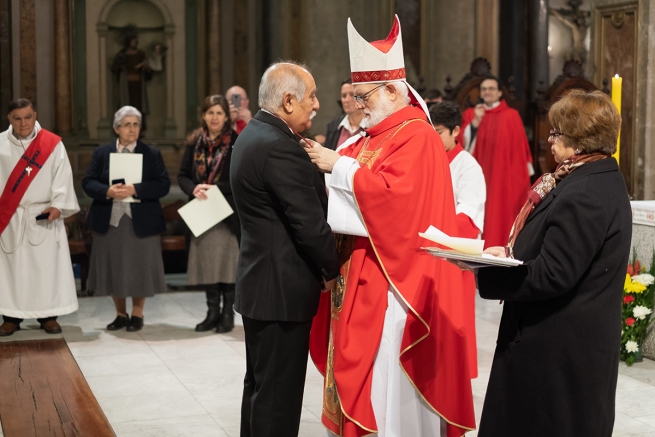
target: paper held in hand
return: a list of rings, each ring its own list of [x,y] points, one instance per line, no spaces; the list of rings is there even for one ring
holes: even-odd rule
[[[484,240],[451,237],[431,225],[424,233],[418,233],[421,237],[450,248],[451,250],[434,247],[423,248],[434,256],[448,260],[461,262],[472,268],[477,268],[493,266],[498,266],[511,267],[523,264],[522,261],[511,258],[502,258],[487,254],[482,254],[484,244]]]
[[[216,185],[212,185],[212,187],[205,191],[208,198],[204,200],[198,199],[194,199],[178,210],[178,212],[196,238],[211,228],[222,221],[234,212],[225,198]]]
[[[109,182],[119,179],[124,179],[126,184],[138,184],[142,182],[143,155],[139,153],[110,153],[109,176]],[[137,201],[131,196],[130,196],[120,201],[133,203]]]

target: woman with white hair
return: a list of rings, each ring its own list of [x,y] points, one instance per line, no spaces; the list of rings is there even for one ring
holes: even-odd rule
[[[82,183],[84,192],[94,199],[86,221],[93,232],[93,247],[90,260],[89,287],[97,295],[111,295],[115,304],[117,315],[115,320],[107,326],[107,330],[117,330],[127,326],[127,331],[140,331],[144,322],[143,310],[146,298],[166,289],[159,236],[166,228],[163,212],[159,200],[169,192],[170,182],[161,154],[158,150],[138,140],[142,121],[142,114],[134,107],[124,106],[115,113],[113,127],[118,136],[117,141],[97,148],[94,152],[90,166]],[[109,181],[109,159],[111,153],[137,153],[143,155],[142,182],[137,184],[127,184],[121,180]],[[127,314],[126,297],[132,297],[132,318]],[[124,202],[132,196],[135,202]]]

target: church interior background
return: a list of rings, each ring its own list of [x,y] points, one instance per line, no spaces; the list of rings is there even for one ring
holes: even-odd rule
[[[22,97],[35,101],[40,125],[62,136],[74,173],[76,190],[83,209],[91,204],[80,187],[95,147],[115,139],[111,121],[126,92],[138,94],[147,123],[143,140],[161,150],[174,187],[162,205],[181,205],[188,199],[175,184],[186,134],[199,126],[199,105],[206,95],[223,93],[234,84],[247,90],[253,115],[257,110],[257,92],[261,75],[269,64],[281,58],[306,62],[316,80],[321,107],[309,134],[324,134],[327,123],[341,112],[339,96],[341,82],[350,76],[346,24],[348,16],[366,40],[385,39],[394,13],[401,20],[408,81],[419,91],[437,88],[449,99],[470,105],[470,80],[491,72],[501,80],[506,100],[521,114],[539,175],[553,166],[544,135],[544,113],[565,81],[576,81],[583,87],[611,92],[611,77],[618,73],[623,79],[621,150],[620,166],[632,200],[655,200],[655,0],[176,0],[1,0],[0,5],[0,129],[7,129],[6,107],[11,100]],[[173,369],[183,353],[162,340],[188,339],[193,335],[178,333],[164,339],[166,329],[141,335],[144,344],[161,341],[159,357],[225,433],[187,435],[238,435],[238,390],[242,376],[240,367],[226,384],[235,391],[235,400],[208,401],[193,391],[193,369]],[[69,346],[118,435],[147,435],[125,424],[140,421],[119,419],[120,403],[109,382],[100,383],[83,345]],[[484,366],[490,367],[498,310],[490,307],[479,315],[478,325],[490,329],[478,341],[481,346],[481,379],[475,384],[477,417],[486,385]],[[158,66],[126,90],[114,66],[125,61],[124,48],[136,38],[138,52]],[[191,298],[170,297],[172,304],[154,304],[152,319],[169,324],[171,305],[179,305],[181,314],[203,316],[202,295]],[[645,383],[644,415],[655,413],[655,365],[650,362],[642,373],[624,369],[618,383],[628,384],[625,374]],[[175,219],[171,219],[170,237],[179,237],[164,254],[167,273],[180,273],[186,258],[184,238]],[[633,423],[630,413],[618,411],[617,420],[623,431],[614,435],[655,435],[655,415],[649,428]],[[310,416],[320,414],[320,402],[305,404],[302,435],[321,435],[321,427]],[[220,349],[241,364],[243,351],[237,335],[222,341]],[[308,376],[310,396],[319,396],[321,378]],[[172,419],[152,418],[164,428],[175,428]],[[88,323],[98,316],[89,308],[80,318]],[[204,335],[196,345],[199,349],[205,342],[218,341]],[[99,312],[112,311],[110,302]]]

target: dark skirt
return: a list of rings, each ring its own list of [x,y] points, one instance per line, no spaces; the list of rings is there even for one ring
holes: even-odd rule
[[[131,218],[123,214],[117,227],[110,226],[106,234],[93,233],[93,245],[90,260],[90,268],[88,280],[88,288],[94,291],[94,295],[102,296],[111,295],[118,298],[134,297],[138,298],[151,297],[158,293],[166,291],[160,236],[156,235],[142,238],[135,235]]]
[[[238,241],[225,222],[221,222],[197,238],[192,235],[189,251],[189,258],[187,272],[187,281],[189,285],[196,285],[222,283],[232,284],[236,282],[236,273],[239,254]]]

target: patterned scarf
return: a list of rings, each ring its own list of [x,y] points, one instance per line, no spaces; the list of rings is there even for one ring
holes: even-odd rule
[[[224,130],[216,139],[211,141],[205,129],[203,129],[197,140],[194,153],[193,174],[195,174],[198,183],[207,184],[213,184],[219,180],[225,163],[224,158],[228,151],[231,142],[232,130],[228,129]]]
[[[513,258],[513,248],[517,238],[524,226],[530,214],[541,202],[556,186],[560,181],[584,164],[597,161],[608,158],[611,155],[600,153],[575,155],[560,164],[553,173],[545,173],[535,182],[528,194],[528,199],[517,216],[511,230],[508,243],[509,255]]]

